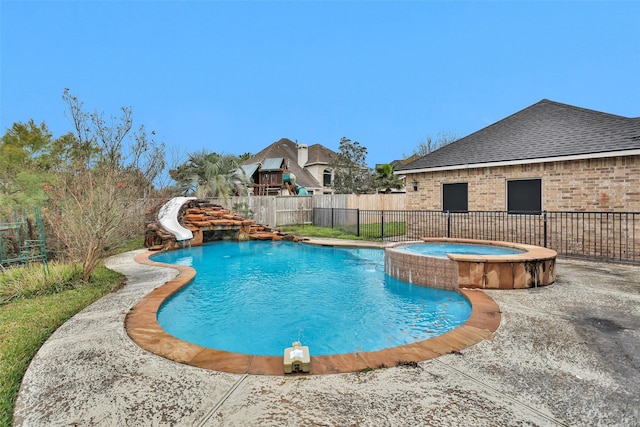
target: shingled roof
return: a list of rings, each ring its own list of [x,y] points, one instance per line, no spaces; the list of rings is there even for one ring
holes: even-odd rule
[[[330,164],[333,156],[335,156],[337,153],[325,147],[320,144],[313,144],[308,147],[308,160],[306,165],[321,164]]]
[[[577,107],[544,99],[539,102],[476,132],[443,147],[413,162],[398,167],[396,171],[412,172],[453,169],[464,167],[487,167],[502,163],[515,164],[568,159],[587,156],[606,157],[608,153],[632,151],[628,154],[640,154],[640,117],[629,118]]]
[[[286,138],[282,138],[262,150],[244,162],[244,165],[259,163],[263,163],[267,158],[284,158],[288,166],[288,170],[296,176],[296,180],[299,185],[308,188],[322,188],[322,186],[312,174],[298,165],[297,161],[298,157],[298,152],[297,143]],[[315,144],[308,147],[308,158],[307,165],[318,163],[328,162],[331,156],[334,152],[319,144]]]

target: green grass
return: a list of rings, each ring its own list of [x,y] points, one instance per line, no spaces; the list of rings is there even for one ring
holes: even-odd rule
[[[14,300],[19,299],[31,298],[40,296],[53,294],[76,287],[80,283],[81,273],[80,269],[72,265],[61,264],[53,262],[47,266],[35,265],[35,264],[30,267],[16,267],[8,269],[6,272],[0,275],[0,306],[4,305]]]
[[[90,304],[123,284],[124,277],[120,274],[110,270],[103,266],[98,266],[88,283],[79,283],[74,288],[61,291],[57,293],[29,298],[16,299],[0,307],[0,373],[0,426],[11,426],[14,404],[22,378],[31,360],[39,348],[54,331],[72,316]]]
[[[301,237],[333,238],[353,240],[362,240],[362,238],[356,236],[345,232],[340,229],[314,226],[310,225],[294,225],[290,226],[279,226],[278,229],[286,233]]]
[[[144,248],[144,243],[145,237],[135,238],[129,239],[123,242],[116,248],[109,252],[113,254],[127,252],[133,250],[140,249]]]
[[[360,224],[360,230],[359,237],[356,226],[342,226],[339,228],[333,228],[313,226],[308,225],[302,226],[284,226],[278,227],[281,231],[303,237],[336,238],[354,240],[382,240],[382,224],[376,223],[371,224]],[[400,236],[405,234],[406,226],[405,222],[390,222],[384,224],[384,238],[396,236]]]
[[[46,275],[41,266],[34,265],[29,268],[12,268],[8,273],[0,273],[0,427],[11,426],[15,401],[24,374],[31,360],[41,346],[54,331],[75,314],[98,299],[121,286],[124,282],[124,276],[101,265],[95,269],[88,283],[81,281],[79,269],[69,265],[51,263]],[[117,252],[123,252],[142,247],[143,239],[134,239],[125,243]]]
[[[381,240],[383,236],[383,230],[385,239],[386,238],[405,235],[406,225],[404,222],[388,222],[384,224],[384,230],[381,223],[360,224],[360,235],[365,237],[368,240]],[[355,225],[349,231],[355,234],[357,231]]]

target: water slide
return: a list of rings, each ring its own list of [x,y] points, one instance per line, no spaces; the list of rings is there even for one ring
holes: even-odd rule
[[[163,228],[175,235],[177,241],[191,240],[193,237],[193,233],[189,230],[183,227],[178,221],[178,213],[183,204],[190,200],[197,199],[194,197],[175,197],[168,202],[159,210],[158,217],[159,222]]]
[[[308,195],[308,191],[303,187],[296,182],[296,176],[292,173],[285,173],[283,177],[283,180],[285,184],[290,184],[295,190],[295,194],[298,195]],[[290,191],[291,192],[290,186],[286,186]]]
[[[297,195],[308,195],[308,192],[305,187],[303,187],[296,183],[295,185],[296,187],[296,191]]]

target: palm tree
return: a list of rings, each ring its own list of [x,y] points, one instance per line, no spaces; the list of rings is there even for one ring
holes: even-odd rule
[[[240,166],[238,157],[231,155],[222,155],[203,151],[190,154],[187,162],[175,169],[170,171],[170,175],[179,185],[183,194],[194,194],[197,198],[219,197],[227,201],[230,196],[247,194],[247,186],[249,179]]]
[[[392,188],[399,189],[404,188],[404,183],[398,176],[393,173],[394,169],[393,165],[387,164],[376,165],[376,173],[374,177],[374,181],[376,188],[385,190],[385,193],[390,193]]]

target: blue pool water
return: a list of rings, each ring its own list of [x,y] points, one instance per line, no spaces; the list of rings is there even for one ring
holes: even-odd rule
[[[393,249],[434,257],[447,258],[447,253],[458,254],[487,255],[505,255],[523,253],[523,251],[511,248],[497,246],[460,243],[442,243],[428,242],[426,243],[412,244],[397,246]]]
[[[416,342],[441,334],[464,323],[472,311],[469,302],[459,293],[412,285],[387,276],[384,272],[384,250],[378,249],[322,247],[286,242],[217,242],[198,247],[163,253],[153,256],[154,261],[192,266],[197,270],[196,278],[162,305],[157,316],[160,324],[167,332],[183,340],[206,347],[246,354],[281,356],[284,349],[297,340],[310,347],[311,355],[326,355],[378,350]]]

